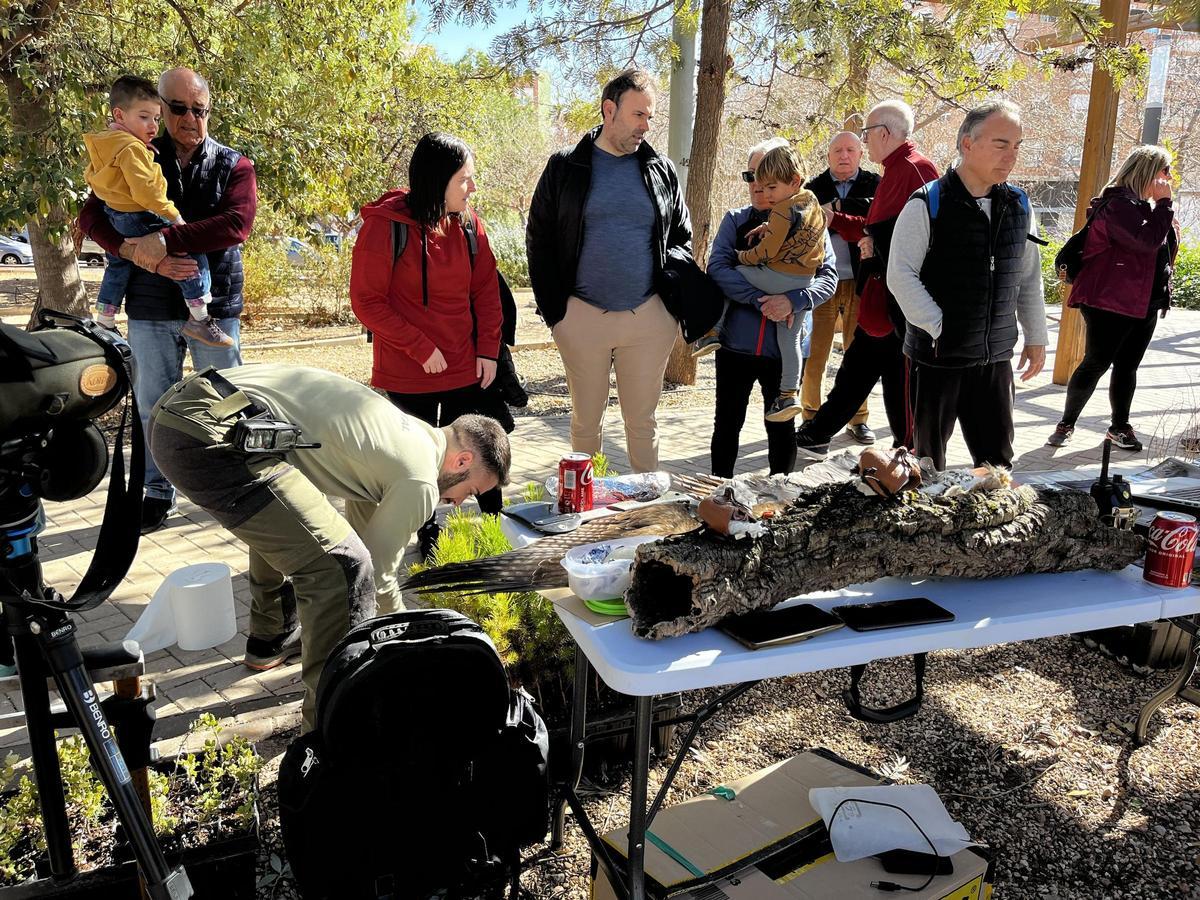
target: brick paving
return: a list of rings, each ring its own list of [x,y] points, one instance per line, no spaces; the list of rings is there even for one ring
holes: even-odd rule
[[[159,737],[179,735],[201,710],[233,717],[261,733],[298,718],[300,679],[298,662],[261,674],[241,666],[249,611],[245,547],[192,504],[180,498],[180,511],[162,531],[143,538],[136,562],[109,602],[78,617],[82,645],[122,639],[167,574],[187,564],[224,561],[232,571],[239,635],[217,648],[192,653],[174,647],[147,655],[146,667],[158,690]],[[1175,311],[1161,323],[1140,370],[1133,425],[1148,447],[1142,454],[1115,453],[1118,464],[1129,466],[1155,459],[1187,428],[1197,424],[1200,390],[1200,312]],[[1061,413],[1066,388],[1051,384],[1057,323],[1053,320],[1046,373],[1016,389],[1016,472],[1095,466],[1100,460],[1100,447],[1107,424],[1106,378],[1080,418],[1072,445],[1056,451],[1043,445]],[[47,529],[39,538],[46,581],[67,595],[74,590],[87,566],[103,514],[104,492],[99,489],[88,497],[68,504],[46,503]],[[662,467],[675,472],[707,472],[712,406],[698,405],[689,409],[664,411],[660,416]],[[513,492],[518,492],[525,481],[549,474],[568,445],[568,417],[520,418],[514,436]],[[0,748],[18,748],[25,743],[24,728],[4,716],[22,709],[16,679],[0,681]],[[766,471],[766,443],[762,421],[749,414],[743,433],[738,472]],[[607,454],[618,471],[628,471],[619,413],[614,406],[609,412]],[[881,442],[889,437],[882,414],[882,401],[878,391],[872,397],[872,421]],[[956,434],[947,454],[950,466],[969,463],[965,446]],[[836,439],[832,449],[854,446],[845,433]]]

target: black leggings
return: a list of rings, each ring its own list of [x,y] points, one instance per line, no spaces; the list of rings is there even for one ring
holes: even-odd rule
[[[1085,356],[1069,380],[1065,408],[1061,423],[1074,426],[1083,408],[1092,395],[1100,378],[1112,366],[1109,393],[1111,411],[1111,427],[1120,428],[1129,425],[1129,415],[1137,379],[1137,370],[1155,330],[1159,312],[1151,309],[1144,320],[1082,305],[1080,310],[1086,324]]]
[[[435,427],[442,427],[450,424],[463,414],[475,413],[497,417],[493,406],[495,401],[477,385],[471,385],[466,387],[447,391],[415,394],[388,393],[389,399],[401,410]],[[486,514],[498,514],[503,506],[501,489],[497,487],[478,495],[477,499],[482,512]]]

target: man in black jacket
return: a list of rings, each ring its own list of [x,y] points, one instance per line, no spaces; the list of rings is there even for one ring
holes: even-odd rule
[[[657,407],[665,368],[680,327],[664,306],[658,290],[668,250],[679,247],[690,252],[691,224],[673,165],[644,140],[656,107],[653,84],[646,72],[627,70],[607,84],[602,95],[602,125],[588,133],[574,148],[551,156],[532,199],[526,237],[530,277],[536,302],[562,356],[572,403],[571,440],[573,450],[593,454],[601,450],[603,418],[608,399],[610,371],[615,370],[630,463],[634,472],[653,471],[658,465]]]
[[[860,167],[863,151],[862,142],[857,134],[845,130],[836,135],[830,143],[827,155],[829,167],[805,186],[817,196],[826,214],[826,219],[837,260],[838,288],[832,300],[814,309],[809,355],[806,362],[801,390],[802,414],[805,421],[812,419],[823,402],[823,381],[837,321],[841,316],[843,352],[852,342],[858,318],[859,299],[854,290],[860,258],[857,236],[838,231],[849,216],[864,221],[881,177]],[[859,444],[874,444],[875,435],[868,424],[868,404],[865,399],[847,427],[848,432]]]

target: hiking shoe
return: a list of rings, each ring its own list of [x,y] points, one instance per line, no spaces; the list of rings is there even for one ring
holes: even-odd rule
[[[847,426],[846,430],[855,442],[861,445],[873,445],[876,440],[876,436],[872,429],[865,423],[859,423]]]
[[[1106,437],[1111,441],[1113,446],[1120,449],[1136,452],[1140,452],[1144,447],[1138,439],[1130,425],[1126,425],[1119,428],[1113,426],[1108,429]]]
[[[1047,445],[1053,447],[1060,447],[1070,442],[1075,429],[1074,425],[1069,425],[1060,422],[1056,427],[1054,432],[1050,435],[1046,442]]]
[[[181,330],[183,336],[197,341],[208,346],[227,348],[235,346],[235,340],[223,331],[210,316],[202,320],[190,319],[184,324]]]
[[[829,441],[821,442],[807,432],[806,426],[802,425],[796,431],[797,454],[810,461],[824,461],[828,455],[829,449]]]
[[[692,358],[699,358],[720,348],[720,340],[717,332],[711,332],[691,344],[691,354]]]
[[[177,507],[173,499],[146,496],[143,500],[140,531],[143,535],[152,533],[164,527],[169,516],[177,511]]]
[[[261,638],[251,635],[247,639],[243,663],[246,667],[258,671],[266,671],[284,664],[287,660],[301,654],[301,626],[297,625],[290,630],[270,638]]]
[[[764,417],[767,422],[782,422],[791,421],[802,411],[795,395],[780,394],[772,403],[766,412]]]

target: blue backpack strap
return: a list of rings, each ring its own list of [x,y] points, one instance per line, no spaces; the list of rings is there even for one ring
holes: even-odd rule
[[[928,210],[929,218],[931,222],[937,218],[940,204],[940,181],[936,179],[925,184],[915,192],[912,196],[916,198],[920,198],[926,205]]]

